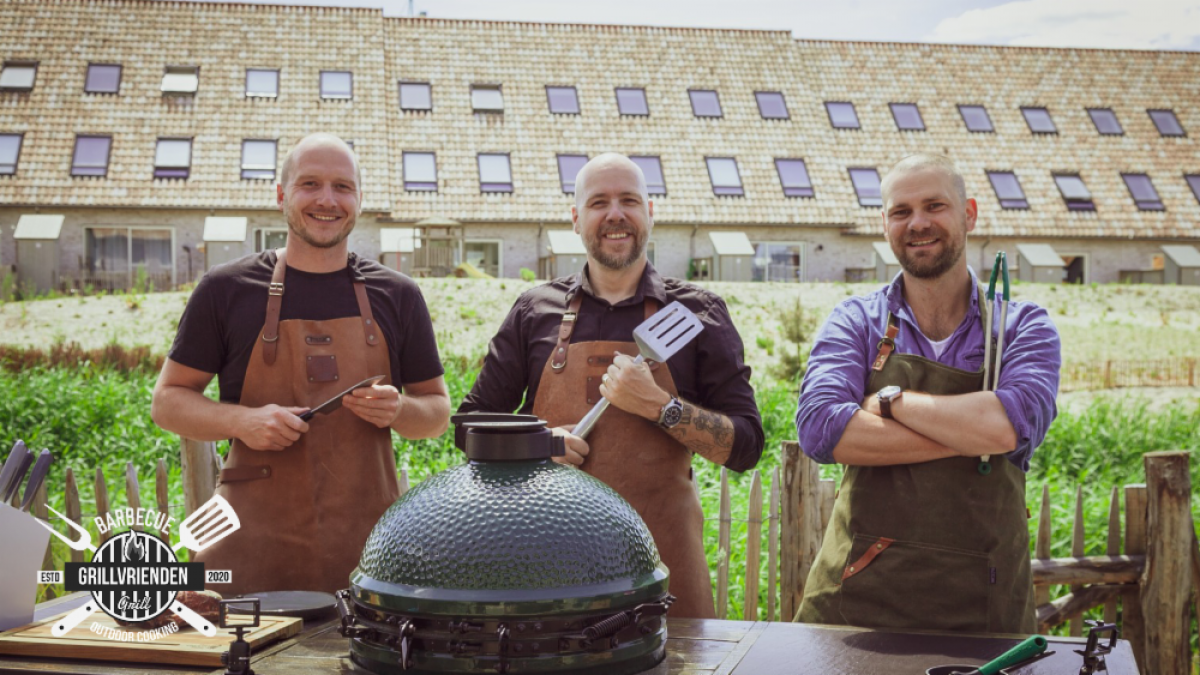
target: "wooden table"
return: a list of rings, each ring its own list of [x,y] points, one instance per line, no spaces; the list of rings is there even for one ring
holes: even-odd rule
[[[957,663],[980,665],[1013,645],[1017,639],[992,636],[967,636],[938,633],[906,633],[785,623],[669,619],[668,658],[647,675],[924,675],[929,666]],[[253,669],[260,675],[325,675],[333,673],[367,673],[349,662],[347,640],[337,632],[338,620],[307,621],[301,634],[270,646],[254,656]],[[0,656],[0,672],[25,674],[98,675],[221,675],[222,671],[179,666],[153,666],[94,661],[42,659]],[[1050,648],[1055,654],[1019,670],[1012,675],[1077,675],[1082,659],[1074,650],[1082,648],[1084,640],[1073,638],[1052,638]],[[1129,643],[1120,641],[1115,652],[1107,657],[1108,675],[1138,675]],[[36,621],[81,605],[89,595],[76,594],[38,605]]]

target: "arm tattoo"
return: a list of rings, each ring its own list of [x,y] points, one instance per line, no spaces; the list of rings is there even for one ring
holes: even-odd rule
[[[707,410],[686,401],[681,401],[683,408],[680,423],[666,432],[693,452],[717,464],[723,464],[730,456],[734,439],[734,429],[732,421],[726,416],[719,413]]]

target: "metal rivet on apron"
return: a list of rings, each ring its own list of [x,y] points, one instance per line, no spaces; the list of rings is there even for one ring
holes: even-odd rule
[[[339,379],[337,375],[335,375],[333,379],[335,380],[335,381]]]
[[[883,548],[882,544],[877,544],[876,547],[877,549],[881,549]]]
[[[312,357],[308,355],[307,360],[311,361]]]
[[[565,350],[564,349],[560,347],[558,350],[559,353],[561,353]]]
[[[310,382],[314,380],[314,378],[310,376],[308,379]]]
[[[850,572],[854,572],[855,571],[855,567],[852,566],[848,568]]]
[[[261,471],[262,475],[267,475],[269,472],[268,468],[266,468],[264,467]]]
[[[369,326],[372,325],[372,321],[369,319],[365,321],[365,324]]]

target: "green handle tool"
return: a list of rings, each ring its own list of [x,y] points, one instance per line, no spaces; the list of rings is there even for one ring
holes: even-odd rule
[[[1002,669],[1010,667],[1034,657],[1045,651],[1048,643],[1046,638],[1042,636],[1031,636],[991,661],[981,666],[976,670],[958,674],[961,675],[997,675]]]

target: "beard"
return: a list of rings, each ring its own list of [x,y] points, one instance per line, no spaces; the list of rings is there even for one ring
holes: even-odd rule
[[[902,269],[913,277],[921,279],[934,279],[940,277],[952,268],[962,257],[965,247],[965,238],[956,241],[943,236],[942,241],[944,245],[943,250],[936,257],[919,259],[909,255],[907,246],[903,244],[897,249],[893,246],[893,250]]]
[[[326,239],[318,239],[306,226],[301,212],[288,209],[286,219],[289,231],[289,236],[293,235],[314,248],[326,249],[336,247],[345,240],[355,225],[354,217],[348,218],[345,226],[331,237]]]
[[[583,236],[585,246],[591,258],[604,267],[614,270],[620,270],[628,268],[641,258],[644,253],[648,239],[648,233],[640,228],[625,226],[601,226],[592,234]],[[628,232],[633,240],[633,244],[627,254],[623,255],[603,251],[604,236],[616,232]]]

